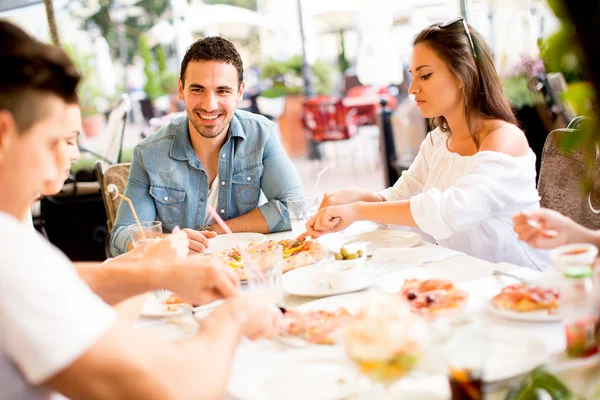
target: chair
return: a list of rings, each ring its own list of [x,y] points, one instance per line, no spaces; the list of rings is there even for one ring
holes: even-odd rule
[[[124,136],[128,116],[131,111],[132,106],[130,98],[127,94],[122,94],[117,104],[109,114],[106,127],[103,136],[107,139],[102,149],[97,152],[93,152],[81,145],[81,151],[89,153],[112,164],[121,162]]]
[[[569,217],[578,223],[590,229],[600,229],[600,180],[598,153],[597,148],[595,166],[590,170],[584,158],[584,154],[581,146],[567,152],[560,148],[562,143],[566,140],[578,139],[573,135],[585,135],[584,131],[578,128],[578,124],[586,118],[578,117],[571,121],[566,129],[556,129],[549,134],[544,145],[540,174],[538,184],[538,191],[541,197],[540,206],[555,210]],[[591,190],[584,190],[583,185],[584,179],[591,176],[592,180]]]
[[[348,141],[356,135],[358,131],[358,125],[356,119],[356,109],[345,107],[341,99],[336,99],[325,96],[321,96],[306,101],[303,106],[303,124],[313,142],[323,144],[328,142],[336,144],[343,141]],[[352,162],[353,156],[346,157],[351,163],[353,172],[356,166],[354,162]],[[338,151],[337,146],[335,146],[335,158],[337,162]]]
[[[95,168],[98,181],[100,185],[100,189],[104,203],[106,214],[108,230],[111,231],[114,223],[119,205],[121,201],[120,197],[113,199],[114,195],[107,192],[108,185],[113,184],[116,186],[121,194],[124,192],[128,179],[130,167],[131,163],[125,163],[110,165],[99,159],[95,164]]]

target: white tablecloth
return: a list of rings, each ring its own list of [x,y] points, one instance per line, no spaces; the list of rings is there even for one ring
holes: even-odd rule
[[[485,320],[488,331],[506,338],[534,337],[542,341],[550,354],[547,366],[580,394],[587,397],[593,385],[600,384],[599,357],[583,361],[569,361],[564,356],[565,343],[563,329],[561,323],[537,323],[514,321],[493,315],[487,309],[488,299],[509,283],[515,283],[509,278],[499,278],[491,274],[495,270],[515,273],[524,277],[534,278],[539,273],[507,263],[494,264],[466,255],[460,255],[449,258],[424,264],[420,266],[388,273],[368,291],[391,291],[399,289],[405,276],[419,275],[443,278],[468,286],[470,295],[467,314]],[[269,366],[279,355],[298,350],[269,341],[260,341],[253,344],[244,339],[239,347],[232,367],[232,371],[247,365],[248,360],[252,360],[252,369],[258,369]],[[181,316],[168,319],[156,320],[141,317],[138,323],[139,327],[154,332],[167,340],[192,336],[197,332],[198,325],[190,316]],[[439,386],[436,391],[443,394],[442,398],[449,398],[449,391],[446,379],[429,382],[421,382],[420,386],[430,385]],[[284,301],[287,307],[294,307],[316,299],[294,296],[285,296]],[[507,389],[500,388],[487,396],[488,399],[503,399]],[[268,235],[268,238],[276,240],[291,237],[291,231]],[[445,250],[430,243],[423,242],[420,246],[429,247],[432,252]],[[227,399],[233,398],[228,395]]]

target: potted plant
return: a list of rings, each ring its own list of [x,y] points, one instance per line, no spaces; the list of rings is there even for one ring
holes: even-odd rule
[[[106,119],[103,113],[104,109],[103,104],[107,102],[102,95],[102,91],[97,80],[97,76],[93,62],[93,54],[75,51],[72,47],[65,45],[65,49],[79,71],[82,75],[82,79],[77,89],[82,116],[82,125],[84,133],[87,137],[94,137],[99,135],[103,130],[105,125]]]
[[[260,95],[257,99],[258,108],[263,113],[278,119],[284,148],[289,156],[306,156],[307,149],[302,117],[304,98],[304,82],[301,76],[302,66],[302,56],[294,56],[287,60],[280,61],[276,60],[270,60],[261,66],[261,76],[271,82],[271,87],[261,91]],[[331,69],[323,61],[317,61],[311,69],[313,77],[315,92],[319,94],[331,94]]]

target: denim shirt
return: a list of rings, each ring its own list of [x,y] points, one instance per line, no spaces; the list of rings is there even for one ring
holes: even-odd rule
[[[265,219],[271,232],[287,230],[291,228],[286,202],[290,198],[304,195],[299,175],[281,145],[273,123],[264,117],[237,109],[231,121],[226,141],[220,150],[218,166],[219,189],[217,212],[225,220],[243,215],[258,207]],[[202,229],[205,218],[209,184],[207,176],[191,145],[187,117],[180,117],[165,126],[136,146],[124,195],[132,201],[140,221],[162,221],[164,233],[170,233],[174,227]],[[110,249],[115,256],[126,252],[130,241],[128,226],[135,222],[127,202],[122,201],[119,206],[115,222],[111,232]],[[259,198],[262,190],[268,202],[259,206]]]

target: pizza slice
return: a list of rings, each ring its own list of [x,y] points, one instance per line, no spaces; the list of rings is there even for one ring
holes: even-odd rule
[[[283,249],[283,265],[282,270],[284,273],[293,269],[317,263],[324,258],[324,250],[321,244],[310,240],[302,241],[296,241],[292,239],[286,239],[278,241],[271,240],[263,242],[250,244],[246,249],[250,256],[254,253],[258,253],[269,250],[276,244],[282,245]],[[231,248],[211,254],[225,265],[232,267],[239,276],[242,281],[247,279],[243,266],[241,253],[238,248]]]
[[[404,284],[401,290],[401,294],[409,303],[413,311],[420,314],[433,315],[457,312],[463,309],[466,303],[468,296],[466,292],[455,286],[452,282],[441,279],[429,279],[425,280],[419,279],[407,279]]]
[[[505,287],[495,296],[491,300],[494,307],[501,309],[505,309],[520,312],[527,312],[543,310],[550,312],[554,312],[558,310],[559,304],[559,295],[557,291],[553,289],[532,286],[528,286],[522,283],[511,285]]]
[[[333,311],[317,310],[304,312],[293,310],[287,310],[284,316],[284,324],[283,333],[288,336],[298,337],[312,344],[318,344],[331,345],[335,343],[337,332],[354,318],[347,309],[341,307]]]

